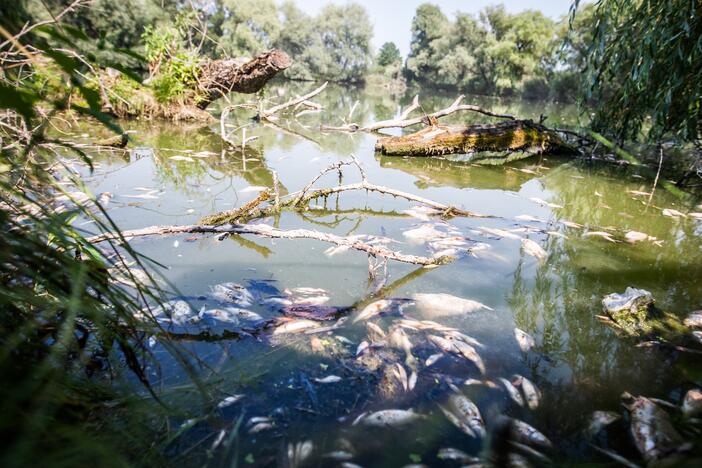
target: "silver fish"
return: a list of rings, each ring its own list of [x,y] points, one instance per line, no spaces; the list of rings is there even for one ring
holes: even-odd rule
[[[315,378],[314,380],[319,383],[325,384],[330,383],[336,383],[342,380],[341,377],[334,375],[330,375],[322,378]]]
[[[536,258],[539,260],[544,260],[548,257],[548,253],[536,242],[530,239],[525,238],[521,240],[522,250],[527,254]]]
[[[233,395],[225,398],[220,402],[218,403],[217,408],[221,409],[232,405],[236,403],[241,400],[244,396],[245,395],[238,394],[237,395]]]
[[[367,426],[389,428],[403,426],[417,421],[423,417],[412,410],[388,409],[375,412],[365,416],[361,419],[360,423]]]
[[[445,355],[442,353],[435,353],[437,354],[433,354],[426,359],[425,364],[426,367],[429,367],[436,363],[439,359],[440,359]]]
[[[386,333],[382,329],[381,327],[376,324],[372,322],[367,322],[366,326],[368,330],[368,337],[371,342],[377,342],[382,341],[386,337]]]
[[[482,309],[493,310],[493,309],[477,301],[462,298],[448,294],[440,293],[435,294],[427,293],[416,293],[411,296],[415,302],[419,310],[435,316],[444,316],[457,315],[469,313]]]
[[[244,307],[247,307],[252,305],[254,301],[253,295],[244,287],[242,285],[235,283],[230,282],[226,283],[223,283],[212,286],[210,292],[210,296],[215,299],[224,302],[231,302]]]
[[[292,333],[298,333],[307,331],[312,329],[319,328],[321,325],[317,322],[310,320],[301,319],[297,320],[293,320],[287,321],[275,328],[273,335],[287,334]]]
[[[440,408],[451,422],[466,434],[472,437],[476,437],[481,438],[485,436],[485,425],[479,410],[473,402],[465,396],[461,394],[452,394],[449,399],[446,407],[439,406]]]
[[[520,406],[524,406],[524,400],[519,392],[511,382],[504,378],[497,378],[502,384],[506,391],[509,397],[516,403]]]
[[[512,382],[515,387],[520,387],[525,400],[528,407],[532,410],[534,410],[538,408],[540,402],[541,394],[537,387],[528,379],[520,375],[516,375],[512,377]]]
[[[672,425],[667,413],[646,397],[636,397],[626,392],[622,396],[622,404],[629,411],[631,422],[630,430],[637,448],[647,462],[651,463],[663,458],[682,443],[682,438]]]
[[[511,419],[515,437],[518,442],[528,445],[534,445],[548,449],[554,447],[548,438],[538,430],[526,423],[517,419]]]
[[[527,352],[535,346],[535,341],[533,337],[524,331],[518,328],[515,328],[514,331],[515,338],[521,351],[525,353]]]

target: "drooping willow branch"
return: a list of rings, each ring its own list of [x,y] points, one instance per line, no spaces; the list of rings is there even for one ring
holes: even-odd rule
[[[359,239],[359,236],[342,236],[305,229],[283,230],[264,224],[251,224],[245,225],[238,224],[234,225],[221,225],[217,226],[207,225],[159,226],[153,226],[134,230],[122,231],[121,236],[126,239],[140,237],[162,235],[171,235],[189,233],[214,234],[251,234],[264,237],[286,239],[312,239],[364,252],[372,256],[381,257],[405,263],[427,266],[444,264],[451,261],[452,257],[444,257],[434,258],[403,254],[378,245],[371,245]],[[105,241],[118,239],[115,233],[104,233],[86,239],[91,243],[99,243]]]

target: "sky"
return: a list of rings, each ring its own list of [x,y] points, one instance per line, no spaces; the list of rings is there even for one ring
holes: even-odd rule
[[[393,41],[398,47],[405,58],[409,51],[411,21],[418,6],[428,0],[353,0],[366,8],[374,25],[374,32],[373,45],[377,50],[383,43]],[[445,14],[451,18],[456,11],[476,14],[487,5],[501,3],[505,5],[507,11],[515,13],[530,9],[539,10],[555,20],[567,14],[572,0],[434,0],[430,2],[439,6]],[[322,7],[328,3],[345,4],[347,0],[297,0],[296,2],[300,8],[310,14],[317,14]]]

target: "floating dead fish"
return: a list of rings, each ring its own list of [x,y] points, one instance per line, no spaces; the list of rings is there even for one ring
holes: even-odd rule
[[[663,208],[662,213],[664,216],[677,218],[678,217],[687,217],[687,215],[677,210],[673,209],[664,209]]]
[[[393,347],[403,350],[406,354],[410,355],[413,346],[407,334],[403,331],[401,327],[396,327],[392,328],[388,335],[388,343]]]
[[[634,190],[627,190],[627,193],[631,194],[635,196],[650,196],[651,194],[652,193],[642,191]]]
[[[221,409],[232,405],[236,403],[241,400],[244,396],[244,395],[239,394],[237,395],[233,395],[225,398],[221,401],[218,403],[217,408]]]
[[[584,234],[582,235],[585,237],[597,237],[602,238],[610,242],[616,242],[611,236],[611,234],[607,232],[603,231],[591,231]]]
[[[542,206],[546,206],[553,209],[561,209],[564,207],[561,205],[555,204],[536,197],[532,197],[528,199]]]
[[[430,221],[430,217],[440,215],[442,212],[439,210],[430,207],[424,206],[414,206],[409,209],[401,211],[402,213],[423,221]]]
[[[444,232],[437,230],[433,224],[424,224],[420,226],[420,227],[403,232],[403,236],[411,241],[416,242],[423,242],[437,239],[445,236],[446,234]]]
[[[415,422],[421,419],[422,415],[416,413],[412,410],[392,409],[388,409],[375,412],[364,416],[359,422],[365,426],[389,428],[404,426]]]
[[[405,318],[394,322],[403,328],[417,331],[422,330],[432,330],[440,332],[446,332],[457,331],[455,328],[446,326],[433,321],[427,320],[417,320]]]
[[[560,223],[567,227],[577,229],[579,229],[583,227],[581,224],[566,220],[564,220]]]
[[[270,418],[266,417],[253,417],[249,419],[246,425],[248,434],[256,434],[273,428],[273,422]]]
[[[496,390],[500,388],[494,381],[490,380],[480,380],[471,378],[467,379],[463,382],[463,385],[468,386],[484,386],[488,388]]]
[[[329,257],[335,256],[335,255],[339,254],[344,253],[350,250],[350,246],[346,245],[341,245],[339,246],[334,246],[330,247],[324,251],[324,254]]]
[[[485,366],[481,358],[473,347],[459,340],[451,340],[434,335],[430,335],[426,338],[433,344],[443,351],[461,356],[474,364],[483,375],[485,372]]]
[[[443,316],[456,315],[474,312],[481,309],[493,310],[493,309],[477,301],[462,298],[448,294],[440,293],[433,294],[431,293],[416,293],[411,296],[415,302],[419,310],[424,311],[436,316]]]
[[[287,306],[285,306],[280,310],[286,316],[302,318],[313,320],[324,321],[332,320],[349,309],[345,307],[339,307],[310,304],[301,303]]]
[[[697,310],[699,311],[694,311],[689,314],[684,320],[684,325],[690,328],[698,329],[702,328],[702,310]]]
[[[426,367],[430,367],[443,357],[445,355],[442,353],[435,353],[437,354],[433,354],[426,359],[425,363],[424,363]]]
[[[534,241],[530,239],[525,238],[521,240],[522,250],[529,255],[534,257],[539,260],[543,260],[547,258],[548,254],[539,244]]]
[[[483,438],[485,435],[485,425],[479,410],[477,406],[468,398],[461,394],[452,394],[449,398],[446,406],[438,405],[448,420],[463,432],[471,437]]]
[[[230,282],[226,283],[217,284],[211,287],[209,295],[214,299],[224,302],[231,302],[244,307],[247,307],[252,305],[254,301],[253,295],[244,287],[239,284]]]
[[[553,237],[557,237],[565,239],[568,239],[568,237],[564,234],[558,231],[546,231],[546,235],[547,234]]]
[[[368,330],[368,336],[371,342],[377,342],[382,341],[386,337],[386,333],[382,329],[381,327],[376,324],[372,322],[367,322],[366,326]]]
[[[512,384],[516,387],[520,387],[527,405],[532,410],[538,409],[541,397],[541,394],[537,387],[531,381],[525,377],[520,375],[515,375],[512,379]]]
[[[157,199],[160,197],[156,195],[159,191],[157,190],[153,190],[146,193],[134,195],[123,195],[121,196],[125,198],[142,199]]]
[[[282,465],[290,468],[297,468],[303,465],[313,452],[314,448],[313,442],[308,440],[306,441],[300,442],[293,444],[291,443],[287,445],[287,461]]]
[[[602,429],[620,419],[621,419],[621,415],[615,412],[611,411],[594,411],[591,416],[590,421],[588,425],[587,434],[592,438],[596,436]]]
[[[526,445],[534,445],[543,448],[550,449],[554,446],[546,436],[536,429],[523,421],[514,418],[511,419],[514,437],[517,441]]]
[[[483,234],[487,234],[491,236],[502,238],[516,239],[517,240],[522,239],[522,237],[518,235],[508,231],[502,229],[496,228],[489,228],[480,226],[478,229]]]
[[[326,290],[320,288],[302,287],[284,289],[284,293],[292,300],[295,305],[299,304],[320,305],[324,304],[330,300],[330,296]]]
[[[525,215],[519,215],[514,217],[515,220],[525,222],[532,222],[547,223],[547,221],[543,219],[539,218],[529,215],[523,214]]]
[[[625,239],[627,242],[634,243],[646,240],[648,240],[650,236],[644,233],[636,231],[630,231],[625,234]]]
[[[685,395],[683,400],[682,409],[683,414],[687,417],[692,417],[697,416],[702,413],[702,390],[698,389],[690,389]]]
[[[654,303],[653,295],[648,291],[631,287],[627,287],[623,294],[614,293],[603,297],[602,304],[604,308],[610,316],[615,316],[620,313],[625,312],[636,314],[638,310],[649,306]]]
[[[362,320],[367,320],[378,315],[385,310],[391,307],[394,301],[384,299],[373,302],[368,305],[354,318],[352,322],[355,323]]]
[[[365,350],[369,348],[369,344],[368,341],[362,341],[358,346],[356,350],[356,356],[360,356]]]
[[[515,328],[514,331],[515,338],[518,344],[518,345],[522,352],[526,353],[532,349],[535,345],[535,341],[533,337],[524,331],[518,328]]]
[[[521,395],[514,385],[508,380],[504,378],[500,377],[498,379],[503,386],[511,400],[520,406],[524,406],[524,401]]]
[[[456,330],[449,330],[444,333],[445,337],[450,340],[458,340],[475,347],[482,348],[486,347],[479,341],[467,335]]]
[[[314,380],[319,383],[325,384],[332,383],[336,383],[342,380],[342,378],[338,376],[334,375],[330,375],[323,378],[315,378]]]
[[[299,333],[314,329],[321,327],[320,322],[304,319],[292,319],[283,323],[274,329],[273,335],[288,334],[295,333]]]
[[[647,463],[651,463],[664,458],[676,449],[682,444],[682,438],[672,425],[667,413],[646,397],[635,397],[627,392],[621,396],[623,406],[629,411],[631,423],[630,429],[635,445]]]
[[[453,448],[441,448],[437,453],[437,458],[441,460],[447,460],[465,464],[468,463],[477,463],[480,459],[476,457],[471,456],[460,450]]]

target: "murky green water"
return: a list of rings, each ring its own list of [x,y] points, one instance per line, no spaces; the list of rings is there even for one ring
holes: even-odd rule
[[[603,295],[633,286],[650,290],[661,308],[682,316],[702,306],[702,221],[662,216],[663,207],[686,211],[699,201],[682,202],[659,188],[651,199],[628,191],[649,192],[652,184],[632,170],[578,162],[556,157],[537,157],[504,166],[485,167],[458,160],[431,158],[404,159],[375,155],[373,134],[319,133],[319,124],[340,125],[355,100],[360,100],[353,121],[388,119],[411,100],[331,88],[320,100],[325,112],[301,116],[296,124],[282,118],[280,129],[251,122],[249,112],[234,113],[228,122],[232,137],[258,136],[244,151],[227,149],[217,135],[219,124],[204,128],[183,124],[125,121],[137,148],[128,154],[97,153],[98,170],[84,179],[95,193],[110,192],[109,213],[123,230],[159,224],[192,224],[204,215],[239,206],[259,193],[250,187],[271,187],[275,170],[286,192],[298,191],[320,170],[353,154],[362,162],[370,181],[494,217],[449,219],[448,224],[483,247],[447,265],[428,270],[390,261],[387,298],[407,298],[416,293],[446,293],[478,301],[492,308],[445,317],[408,305],[403,312],[407,318],[429,319],[457,329],[481,342],[487,380],[523,374],[542,391],[542,401],[535,411],[515,404],[503,390],[463,385],[464,379],[482,379],[475,366],[456,357],[444,357],[428,368],[423,362],[437,351],[422,334],[408,330],[419,380],[412,391],[389,392],[380,372],[358,363],[355,349],[367,336],[365,323],[346,323],[331,332],[271,338],[269,331],[254,337],[208,341],[193,339],[181,341],[211,393],[213,406],[229,395],[244,395],[237,403],[218,409],[206,404],[191,382],[156,339],[151,345],[161,364],[149,370],[170,403],[183,410],[174,427],[188,420],[193,424],[170,445],[173,456],[189,464],[263,465],[284,463],[286,444],[312,440],[311,464],[336,467],[342,462],[323,455],[336,451],[350,452],[351,462],[363,466],[400,466],[411,463],[452,464],[435,458],[439,448],[454,447],[476,456],[491,442],[470,439],[447,421],[437,407],[449,394],[448,382],[458,385],[479,407],[489,431],[502,413],[529,422],[552,440],[556,448],[548,454],[555,460],[603,460],[590,450],[582,431],[592,410],[619,410],[619,395],[624,391],[677,401],[696,375],[665,353],[649,348],[636,348],[597,320]],[[323,253],[330,246],[313,240],[273,240],[248,236],[218,240],[212,236],[186,235],[133,240],[137,250],[168,267],[160,271],[195,310],[218,306],[207,294],[215,283],[236,282],[267,294],[298,287],[324,288],[333,306],[349,306],[372,296],[367,256],[354,250],[329,257]],[[383,195],[351,192],[326,200],[326,208],[261,220],[282,229],[307,228],[344,235],[365,234],[388,236],[400,242],[389,246],[408,254],[431,255],[424,243],[410,243],[402,234],[423,222],[400,213],[413,205]],[[511,103],[486,100],[480,104],[528,118],[548,114],[550,124],[577,119],[575,109],[524,102]],[[389,408],[414,410],[425,417],[403,428],[383,429],[351,424],[360,414]],[[662,242],[614,243],[586,232],[610,230],[616,240],[631,229],[653,236]],[[536,241],[549,255],[543,262],[521,250],[522,236]],[[515,326],[533,335],[537,345],[524,354],[515,341]],[[423,98],[424,109],[433,110],[450,102],[450,97]],[[371,320],[387,332],[400,316],[388,315]],[[257,302],[249,308],[268,319],[280,314]],[[511,229],[513,238],[490,235],[480,228]],[[249,433],[257,417],[267,418],[261,432]],[[319,187],[338,183],[336,173],[320,179]],[[359,181],[358,175],[349,169],[343,182]],[[315,381],[331,375],[342,378],[333,384]],[[396,362],[411,371],[402,353],[396,353]],[[187,325],[187,331],[200,334],[202,325]],[[475,121],[475,115],[465,114],[453,120]],[[527,214],[545,222],[514,219]],[[582,228],[567,227],[562,221],[578,223]]]

